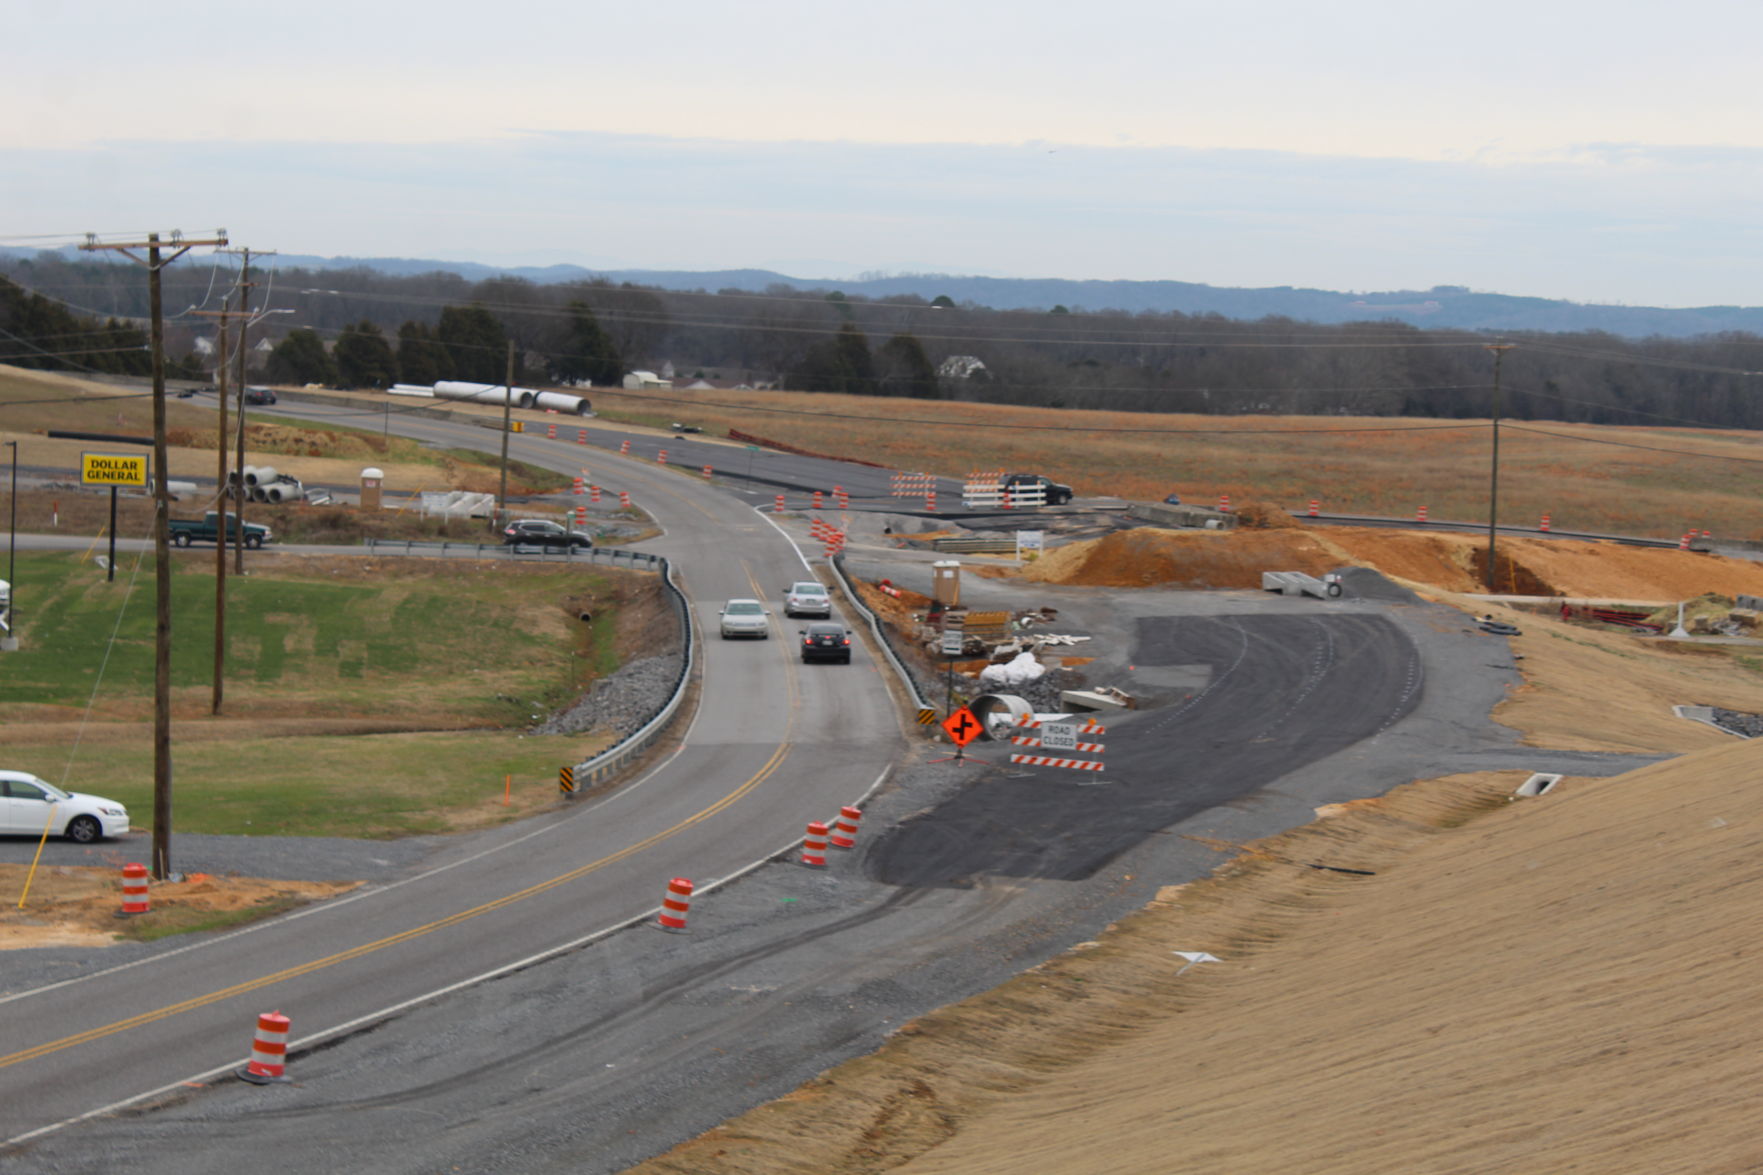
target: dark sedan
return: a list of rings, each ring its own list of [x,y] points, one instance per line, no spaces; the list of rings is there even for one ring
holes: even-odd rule
[[[826,661],[835,661],[849,664],[851,660],[851,632],[838,623],[815,623],[801,631],[802,642],[801,653],[803,662]]]
[[[569,529],[553,521],[530,519],[518,519],[509,523],[503,532],[505,545],[533,545],[578,548],[590,548],[593,544],[589,536]]]

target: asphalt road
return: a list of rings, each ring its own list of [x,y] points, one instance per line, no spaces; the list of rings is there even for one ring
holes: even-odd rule
[[[743,868],[864,793],[898,753],[902,737],[881,678],[861,667],[800,666],[790,641],[740,642],[702,642],[702,705],[664,762],[641,781],[597,802],[474,842],[471,853],[397,882],[241,933],[150,956],[123,971],[98,971],[45,988],[9,990],[0,1022],[0,1138],[8,1140],[228,1065],[239,1057],[255,1015],[274,1006],[298,1015],[295,1038],[325,1033],[631,919],[657,904],[668,877],[684,873],[706,882]],[[781,533],[738,502],[690,479],[628,461],[622,473],[667,521],[667,533],[650,547],[679,562],[700,623],[712,630],[721,600],[741,595],[772,599],[804,566]],[[553,444],[517,437],[514,448],[523,459],[560,464]],[[459,426],[435,425],[438,440],[457,442]]]
[[[217,941],[132,957],[128,969],[5,998],[0,1053],[6,1135],[160,1087],[154,1110],[100,1115],[5,1154],[8,1171],[232,1172],[249,1163],[290,1171],[617,1171],[877,1044],[905,1019],[1003,980],[1143,904],[1160,886],[1198,878],[1224,858],[1207,844],[1252,839],[1309,820],[1316,805],[1378,794],[1409,779],[1498,767],[1609,775],[1646,759],[1539,752],[1488,721],[1488,710],[1518,678],[1503,640],[1478,633],[1456,613],[1381,591],[1374,575],[1337,602],[1248,593],[1108,592],[1040,585],[1026,602],[1016,586],[971,579],[963,589],[974,606],[1057,603],[1063,625],[1095,637],[1095,679],[1128,686],[1147,708],[1108,723],[1108,771],[1094,782],[1008,765],[998,744],[980,744],[966,763],[934,763],[881,716],[870,665],[793,667],[779,642],[708,643],[704,711],[663,769],[585,810],[447,843],[391,884]],[[656,901],[666,875],[720,876],[769,854],[873,780],[887,763],[898,767],[866,810],[861,847],[815,872],[781,857],[694,904],[687,935],[630,928],[489,982],[471,985],[292,1057],[293,1085],[261,1088],[199,1074],[242,1057],[255,1013],[280,1005],[301,1035],[544,944],[568,943]],[[681,563],[703,621],[727,595],[771,597],[801,566],[765,534],[771,524],[685,477],[619,466],[669,532],[657,545]],[[857,574],[927,590],[930,558],[861,544],[851,555]],[[523,460],[553,460],[542,441],[522,440]],[[99,963],[62,956],[75,978]]]

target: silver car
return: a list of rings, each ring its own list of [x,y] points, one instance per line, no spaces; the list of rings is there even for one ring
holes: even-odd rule
[[[800,581],[793,584],[786,593],[784,601],[784,613],[786,617],[809,616],[827,618],[832,617],[832,602],[825,586],[817,581]]]
[[[720,614],[720,634],[723,639],[738,637],[755,637],[766,640],[770,634],[769,615],[760,601],[753,599],[733,599],[726,603]]]

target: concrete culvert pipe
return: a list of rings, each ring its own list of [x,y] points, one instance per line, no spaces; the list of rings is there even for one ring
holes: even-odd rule
[[[982,724],[982,738],[1002,740],[1009,737],[1009,729],[1019,726],[1024,719],[1031,717],[1034,711],[1026,700],[1016,695],[1000,694],[984,694],[969,702],[968,708]]]
[[[274,482],[280,476],[272,467],[264,466],[259,467],[245,466],[245,482],[247,486],[256,487]]]
[[[265,490],[267,501],[273,503],[299,500],[303,495],[303,486],[297,481],[284,480],[268,485]]]

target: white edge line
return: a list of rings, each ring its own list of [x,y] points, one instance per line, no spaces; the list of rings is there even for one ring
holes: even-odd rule
[[[287,1060],[326,1041],[477,984],[484,983],[591,944],[620,931],[644,924],[664,908],[658,905],[642,913],[586,935],[376,1011],[286,1044]],[[142,1101],[194,1086],[202,1085],[249,1062],[249,1055],[228,1063],[2,1141],[0,1147],[11,1147],[39,1138],[73,1125],[127,1108]],[[799,838],[771,854],[694,891],[694,897],[719,889],[792,852],[803,841]],[[862,806],[876,793],[894,769],[890,763],[852,806]]]
[[[792,548],[809,574],[814,574],[814,569],[794,539],[779,525],[763,507],[755,505],[752,510],[757,514],[777,531]]]

